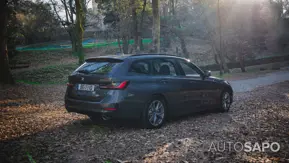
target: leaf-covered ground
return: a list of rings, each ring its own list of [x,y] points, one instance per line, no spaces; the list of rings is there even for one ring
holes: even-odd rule
[[[118,122],[111,124],[95,125],[85,116],[66,112],[63,106],[63,101],[65,86],[54,85],[48,86],[19,84],[15,86],[6,86],[0,90],[0,160],[6,162],[29,162],[29,158],[37,162],[113,162],[185,162],[255,162],[271,162],[270,160],[277,162],[289,162],[289,81],[280,84],[259,88],[250,92],[236,94],[232,110],[228,113],[219,113],[212,111],[193,115],[172,120],[159,130],[147,130],[139,129],[136,122]],[[280,151],[275,153],[270,151],[260,152],[237,152],[228,148],[224,151],[209,150],[212,144],[231,142],[235,143],[248,141],[253,142],[278,142],[281,146]]]

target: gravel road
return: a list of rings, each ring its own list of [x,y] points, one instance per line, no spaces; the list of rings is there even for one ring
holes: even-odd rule
[[[265,76],[254,78],[242,80],[230,81],[231,86],[232,85],[234,92],[245,92],[250,91],[258,87],[269,85],[285,81],[289,80],[289,71],[279,71],[281,72],[276,72],[270,73]]]

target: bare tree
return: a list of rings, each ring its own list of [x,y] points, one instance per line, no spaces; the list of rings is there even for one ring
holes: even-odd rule
[[[160,10],[159,12],[160,4],[160,0],[152,0],[153,17],[153,25],[152,29],[153,45],[153,51],[157,53],[161,52],[160,51]]]
[[[81,28],[83,31],[86,26],[86,22],[87,6],[90,1],[80,0],[82,1],[74,0],[59,0],[61,1],[55,0],[50,0],[50,2],[53,7],[54,12],[56,16],[65,30],[68,32],[72,46],[72,51],[75,55],[79,56],[79,63],[81,63],[84,57],[82,55],[78,55],[80,54],[78,50],[79,50],[80,43],[78,42],[79,40],[80,35],[84,35],[79,33]],[[81,27],[76,25],[77,23],[77,11],[76,2],[80,4],[77,5],[82,8],[78,11],[81,11],[81,15],[79,18],[81,17]],[[64,16],[61,16],[61,12],[65,12]]]
[[[132,10],[132,17],[133,27],[134,43],[134,49],[135,51],[139,51],[140,50],[139,45],[138,26],[137,11],[137,5],[135,0],[130,0],[130,2]]]
[[[137,10],[139,4],[132,0],[110,0],[106,1],[102,1],[99,5],[99,9],[105,14],[104,23],[108,25],[108,29],[107,30],[111,31],[112,34],[114,38],[117,38],[119,47],[121,52],[126,53],[132,53],[133,50],[137,50],[139,45],[138,44],[138,38],[139,40],[138,31],[138,26],[137,13],[136,8]],[[130,48],[129,43],[129,39],[133,37],[135,42],[133,48]]]
[[[141,16],[140,24],[138,30],[139,30],[138,33],[138,43],[139,41],[138,45],[141,51],[142,49],[143,51],[142,37],[142,33],[144,20],[144,16],[147,4],[147,0],[144,0],[143,3],[142,9]]]
[[[183,28],[182,30],[181,21],[182,18],[180,18],[181,13],[179,11],[178,13],[180,14],[176,15],[176,11],[175,6],[176,8],[176,2],[173,0],[171,0],[171,5],[172,3],[171,7],[172,7],[171,9],[173,18],[173,22],[177,22],[176,23],[177,26],[173,27],[175,28],[175,32],[174,32],[177,37],[178,37],[180,41],[181,47],[184,57],[189,58],[190,58],[190,55],[187,49],[185,38],[185,31]]]
[[[53,7],[54,12],[56,16],[65,30],[68,32],[72,46],[72,52],[75,53],[76,53],[76,39],[75,22],[75,16],[76,12],[75,9],[75,5],[74,0],[60,0],[60,4],[58,0],[50,0],[51,3]],[[62,17],[61,18],[60,14],[63,10],[66,16]]]
[[[186,40],[186,36],[188,36],[190,32],[187,29],[185,23],[186,25],[186,20],[183,19],[187,16],[188,16],[187,13],[182,11],[182,9],[187,8],[189,2],[178,2],[174,0],[171,0],[167,1],[162,1],[161,4],[163,8],[162,15],[164,18],[161,25],[162,26],[162,30],[165,34],[164,33],[164,38],[166,42],[166,46],[170,46],[170,42],[172,37],[176,37],[180,43],[182,52],[185,58],[190,58],[190,55],[187,49]]]
[[[220,0],[218,0],[217,4],[217,8],[218,22],[219,39],[219,51],[218,55],[219,53],[220,63],[220,72],[221,76],[223,73],[223,69],[225,73],[229,73],[230,72],[227,66],[224,55],[224,51],[222,35],[222,22],[220,7]]]

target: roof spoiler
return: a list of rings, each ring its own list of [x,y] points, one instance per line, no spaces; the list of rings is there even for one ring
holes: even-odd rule
[[[104,58],[100,57],[102,58],[89,58],[84,61],[86,62],[123,62],[123,60],[115,58]]]

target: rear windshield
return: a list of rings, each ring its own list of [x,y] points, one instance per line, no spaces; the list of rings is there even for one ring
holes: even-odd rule
[[[113,68],[119,64],[121,63],[117,62],[86,62],[77,69],[76,72],[87,74],[107,74],[111,72]]]

